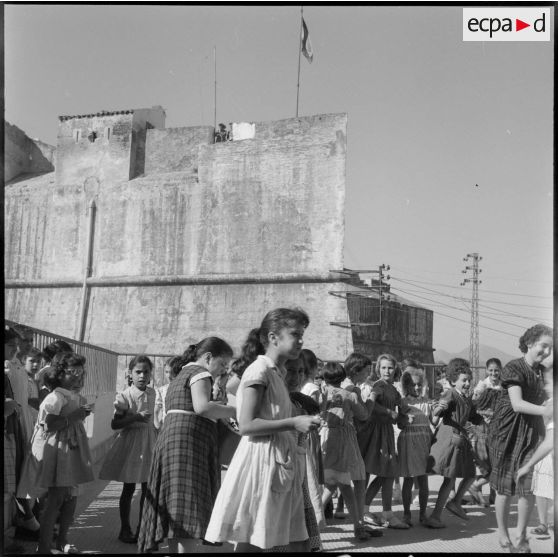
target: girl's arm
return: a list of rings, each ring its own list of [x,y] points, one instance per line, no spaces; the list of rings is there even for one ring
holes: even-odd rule
[[[381,415],[389,416],[393,420],[397,419],[398,413],[387,408],[380,404],[376,400],[379,394],[372,392],[369,399],[373,402],[374,407],[374,412]]]
[[[47,431],[58,431],[67,428],[70,424],[84,420],[89,413],[83,408],[79,408],[64,416],[48,413],[45,418],[45,424],[47,428]]]
[[[522,396],[522,388],[517,385],[511,385],[507,388],[511,406],[516,413],[520,413],[548,417],[552,417],[552,406],[535,405],[524,400]]]
[[[543,459],[547,455],[552,452],[554,446],[553,439],[553,435],[547,432],[547,434],[541,443],[537,448],[528,462],[519,469],[518,470],[516,475],[518,482],[521,477],[526,475],[534,465]]]
[[[300,432],[307,432],[320,424],[320,419],[312,416],[306,415],[274,420],[262,419],[258,417],[262,398],[264,392],[265,386],[258,384],[254,384],[244,388],[243,399],[239,420],[239,431],[241,435],[256,436],[261,436],[289,430],[296,430]]]
[[[192,397],[192,401],[195,413],[203,417],[213,419],[222,419],[235,418],[237,410],[233,407],[211,401],[211,394],[212,388],[209,378],[204,378],[195,382],[190,386]]]
[[[144,411],[139,413],[131,412],[127,412],[123,413],[118,411],[116,411],[111,421],[111,428],[114,430],[122,429],[126,427],[135,422],[148,422],[151,415],[151,413]]]
[[[163,422],[163,407],[162,394],[158,388],[156,391],[156,396],[154,408],[154,424],[155,428],[159,429]]]

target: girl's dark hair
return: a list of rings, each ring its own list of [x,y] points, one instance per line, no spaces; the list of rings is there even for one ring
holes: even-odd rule
[[[133,372],[132,371],[136,365],[141,364],[147,364],[151,373],[152,369],[153,371],[153,364],[149,357],[143,354],[141,354],[133,357],[131,361],[129,362],[128,367],[129,372]]]
[[[553,329],[543,324],[537,324],[526,330],[524,334],[520,337],[519,342],[519,349],[523,354],[527,353],[528,345],[534,343],[541,337],[547,335],[553,337]]]
[[[185,351],[182,356],[183,365],[196,361],[204,354],[208,352],[211,353],[214,358],[225,356],[232,357],[233,351],[227,342],[217,337],[206,337],[197,344],[190,345]]]
[[[342,364],[335,362],[329,362],[325,364],[323,371],[323,377],[326,384],[335,385],[340,384],[347,376],[344,368]]]
[[[401,389],[404,397],[412,394],[414,395],[413,390],[414,392],[413,376],[420,376],[423,381],[423,386],[425,381],[425,376],[422,369],[418,368],[415,372],[403,372],[401,379]]]
[[[174,356],[169,358],[165,364],[165,365],[169,367],[169,376],[170,380],[176,378],[184,365],[182,356]]]
[[[496,364],[501,370],[502,368],[502,364],[500,360],[500,359],[494,357],[489,359],[486,362],[486,368],[487,368],[492,364]]]
[[[50,363],[58,353],[73,352],[73,348],[66,342],[62,340],[56,340],[44,347],[42,351],[43,357],[47,363]]]
[[[347,357],[344,363],[344,366],[347,377],[351,379],[365,368],[372,364],[370,359],[366,356],[360,353],[354,352]]]
[[[308,378],[311,370],[317,369],[318,365],[318,360],[314,352],[308,349],[302,349],[300,356],[302,359],[304,366],[305,373],[305,377]]]
[[[4,343],[6,343],[15,339],[17,340],[21,338],[20,334],[13,328],[9,326],[5,326],[5,338]]]
[[[446,373],[446,377],[449,382],[453,384],[456,382],[460,374],[466,374],[472,377],[472,372],[470,366],[469,361],[462,358],[455,358],[450,360],[447,366]]]
[[[261,355],[265,353],[265,349],[260,340],[260,328],[253,328],[249,333],[247,338],[242,346],[240,357],[233,362],[231,366],[231,372],[235,374],[240,378],[241,378],[244,372],[249,365],[254,362],[258,355]]]
[[[67,369],[77,366],[84,366],[86,361],[85,357],[72,352],[59,352],[52,360],[51,365],[45,372],[43,379],[45,386],[51,390],[60,387],[62,379]]]
[[[42,358],[43,354],[39,349],[35,347],[31,347],[25,356],[25,359],[30,358]]]
[[[310,320],[308,316],[304,310],[297,308],[292,309],[286,308],[277,308],[267,313],[262,322],[260,328],[260,341],[265,348],[269,343],[268,335],[272,332],[277,333],[283,329],[296,326],[308,327]]]

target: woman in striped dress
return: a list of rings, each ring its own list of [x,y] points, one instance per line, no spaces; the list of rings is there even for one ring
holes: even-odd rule
[[[184,353],[184,365],[180,373],[169,385],[166,397],[167,415],[155,447],[138,541],[139,553],[155,550],[164,538],[168,538],[170,553],[186,553],[199,552],[199,541],[204,536],[219,487],[220,481],[216,419],[235,417],[235,408],[211,401],[213,380],[225,373],[233,352],[226,342],[216,337],[209,337],[190,347]]]
[[[517,471],[529,461],[544,433],[543,417],[552,417],[552,407],[543,405],[545,398],[542,374],[543,368],[542,363],[553,351],[553,329],[542,324],[537,324],[526,331],[519,341],[519,347],[523,354],[522,358],[509,362],[502,371],[502,392],[497,401],[488,435],[491,467],[490,483],[497,493],[495,503],[500,545],[504,549],[525,553],[531,552],[526,537],[526,529],[534,502],[531,488],[532,476],[531,471],[518,481],[516,477]],[[510,540],[508,529],[510,497],[518,493],[518,511],[517,530],[519,537],[516,549]]]

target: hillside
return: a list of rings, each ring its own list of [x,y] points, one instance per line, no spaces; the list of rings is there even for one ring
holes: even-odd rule
[[[513,356],[493,347],[481,344],[479,347],[479,362],[483,365],[490,358],[499,358],[504,366],[510,360],[520,357],[519,350],[517,355]],[[469,347],[466,347],[458,353],[452,353],[442,350],[435,350],[434,357],[435,362],[443,361],[444,363],[448,363],[453,358],[458,357],[468,359],[469,357]]]

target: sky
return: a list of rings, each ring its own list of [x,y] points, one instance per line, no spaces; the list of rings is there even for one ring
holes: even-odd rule
[[[553,39],[549,42],[463,42],[462,37],[462,8],[458,5],[431,6],[365,5],[358,6],[308,5],[303,10],[314,53],[313,63],[301,59],[299,115],[347,112],[348,118],[345,226],[345,268],[374,271],[381,264],[389,265],[391,291],[434,311],[434,348],[456,353],[469,346],[471,285],[460,286],[465,255],[475,252],[482,256],[479,301],[479,342],[517,356],[518,337],[537,321],[552,325],[553,279]],[[59,116],[162,105],[167,113],[166,127],[212,125],[214,118],[214,46],[217,60],[217,122],[274,120],[295,117],[300,21],[300,6],[24,5],[5,5],[5,119],[33,137],[55,145]]]

